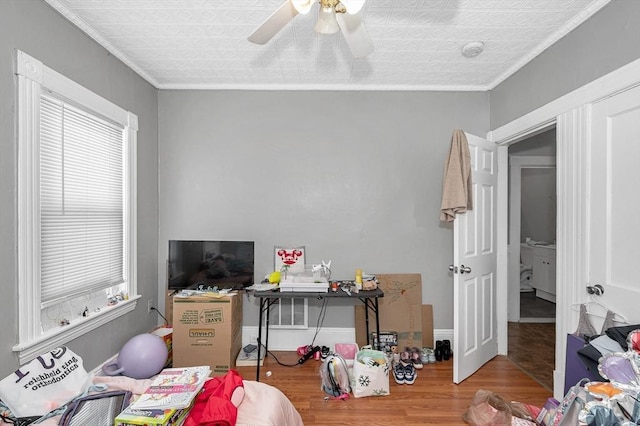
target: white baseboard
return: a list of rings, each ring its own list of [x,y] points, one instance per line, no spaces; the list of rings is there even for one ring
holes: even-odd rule
[[[105,375],[102,369],[104,365],[105,365],[112,362],[113,361],[117,358],[118,354],[116,354],[110,357],[95,368],[88,373],[94,376],[105,376]]]
[[[287,329],[275,329],[271,328],[269,335],[269,349],[277,351],[295,351],[298,347],[311,344],[315,333],[314,329],[295,330]],[[346,343],[355,342],[355,328],[325,328],[319,330],[314,344],[334,348],[336,343]],[[244,326],[242,329],[242,346],[257,342],[258,326]],[[434,342],[438,340],[450,340],[453,346],[453,329],[434,329]],[[105,375],[102,371],[102,366],[117,358],[117,354],[110,357],[94,369],[89,373],[98,376]]]
[[[434,329],[434,344],[435,346],[435,341],[442,340],[449,340],[451,344],[451,348],[453,352],[454,350],[453,333],[453,329]]]
[[[290,329],[278,329],[270,328],[268,345],[270,350],[281,351],[295,351],[298,347],[311,344],[314,339],[315,329],[292,330]],[[314,344],[321,346],[326,346],[333,348],[336,343],[346,343],[355,342],[355,328],[333,328],[323,327],[318,332]],[[243,326],[243,332],[242,345],[244,346],[250,343],[257,343],[258,330],[258,326]],[[453,343],[453,329],[434,329],[434,340],[449,340]],[[262,339],[264,344],[265,337],[263,334]]]

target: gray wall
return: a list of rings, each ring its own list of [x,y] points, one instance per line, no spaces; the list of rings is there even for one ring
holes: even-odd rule
[[[556,229],[556,211],[557,207],[556,186],[556,168],[523,168],[521,174],[521,227],[520,238],[523,243],[526,237],[550,242],[555,241]],[[531,137],[509,146],[509,156],[537,156],[556,157],[556,131],[555,127],[549,130]]]
[[[138,150],[138,256],[139,290],[144,300],[135,311],[82,337],[68,343],[69,347],[83,358],[87,369],[93,369],[108,356],[116,353],[129,337],[150,330],[155,323],[156,317],[147,314],[146,299],[157,300],[157,235],[158,219],[157,144],[157,91],[140,77],[40,0],[0,0],[0,236],[0,269],[2,273],[1,287],[3,304],[0,315],[0,377],[4,377],[20,366],[12,347],[17,341],[18,330],[16,301],[18,297],[17,288],[17,178],[16,105],[15,50],[19,49],[123,108],[136,113],[139,119]]]
[[[555,127],[551,129],[535,135],[511,145],[508,147],[509,156],[543,156],[556,157],[556,131]]]
[[[551,168],[523,168],[521,172],[521,231],[520,236],[521,242],[525,242],[527,237],[537,241],[555,242],[556,238],[556,212],[557,208],[556,185],[556,167]]]
[[[640,0],[614,0],[577,28],[564,37],[490,92],[491,96],[491,128],[495,129],[568,93],[640,57]]]
[[[160,191],[159,282],[166,283],[167,240],[172,239],[247,239],[256,241],[256,272],[259,278],[273,269],[273,246],[279,244],[306,245],[308,263],[332,260],[333,278],[352,279],[357,267],[368,273],[422,273],[422,302],[434,304],[434,328],[452,329],[452,281],[447,269],[452,259],[452,229],[440,226],[439,214],[443,168],[453,130],[459,128],[476,135],[486,135],[489,122],[488,93],[396,92],[161,91],[159,98],[159,169]],[[323,324],[330,327],[353,327],[353,311],[332,307]],[[245,302],[245,325],[257,325],[257,306]],[[311,310],[310,323],[315,324],[316,310]]]

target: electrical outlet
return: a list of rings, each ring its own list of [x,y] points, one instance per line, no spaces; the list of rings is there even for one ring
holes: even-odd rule
[[[150,299],[149,298],[147,306],[148,314],[152,312],[152,300]]]

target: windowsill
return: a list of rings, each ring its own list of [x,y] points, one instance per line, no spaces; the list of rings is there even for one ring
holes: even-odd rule
[[[89,316],[76,319],[66,326],[54,329],[40,336],[36,339],[31,341],[17,344],[11,349],[15,352],[18,352],[19,360],[21,365],[49,351],[66,344],[70,341],[83,335],[111,321],[132,311],[136,308],[137,301],[142,296],[138,295],[126,301],[122,301],[115,305],[107,307],[99,312],[94,312]]]

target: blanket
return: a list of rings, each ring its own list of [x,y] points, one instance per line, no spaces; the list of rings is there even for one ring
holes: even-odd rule
[[[210,392],[218,397],[225,398],[230,394],[230,403],[238,409],[235,424],[239,426],[303,426],[302,418],[292,403],[279,389],[261,382],[242,380],[241,389],[245,392],[233,392],[241,386],[238,377],[233,376],[221,387],[212,387]],[[151,385],[151,379],[135,379],[123,376],[95,376],[92,383],[105,385],[108,391],[123,390],[130,391],[135,397],[143,393]],[[58,426],[60,415],[43,420],[38,426]],[[212,384],[221,382],[221,378],[214,378]],[[230,407],[225,403],[227,409]],[[1,420],[0,424],[5,424]]]

